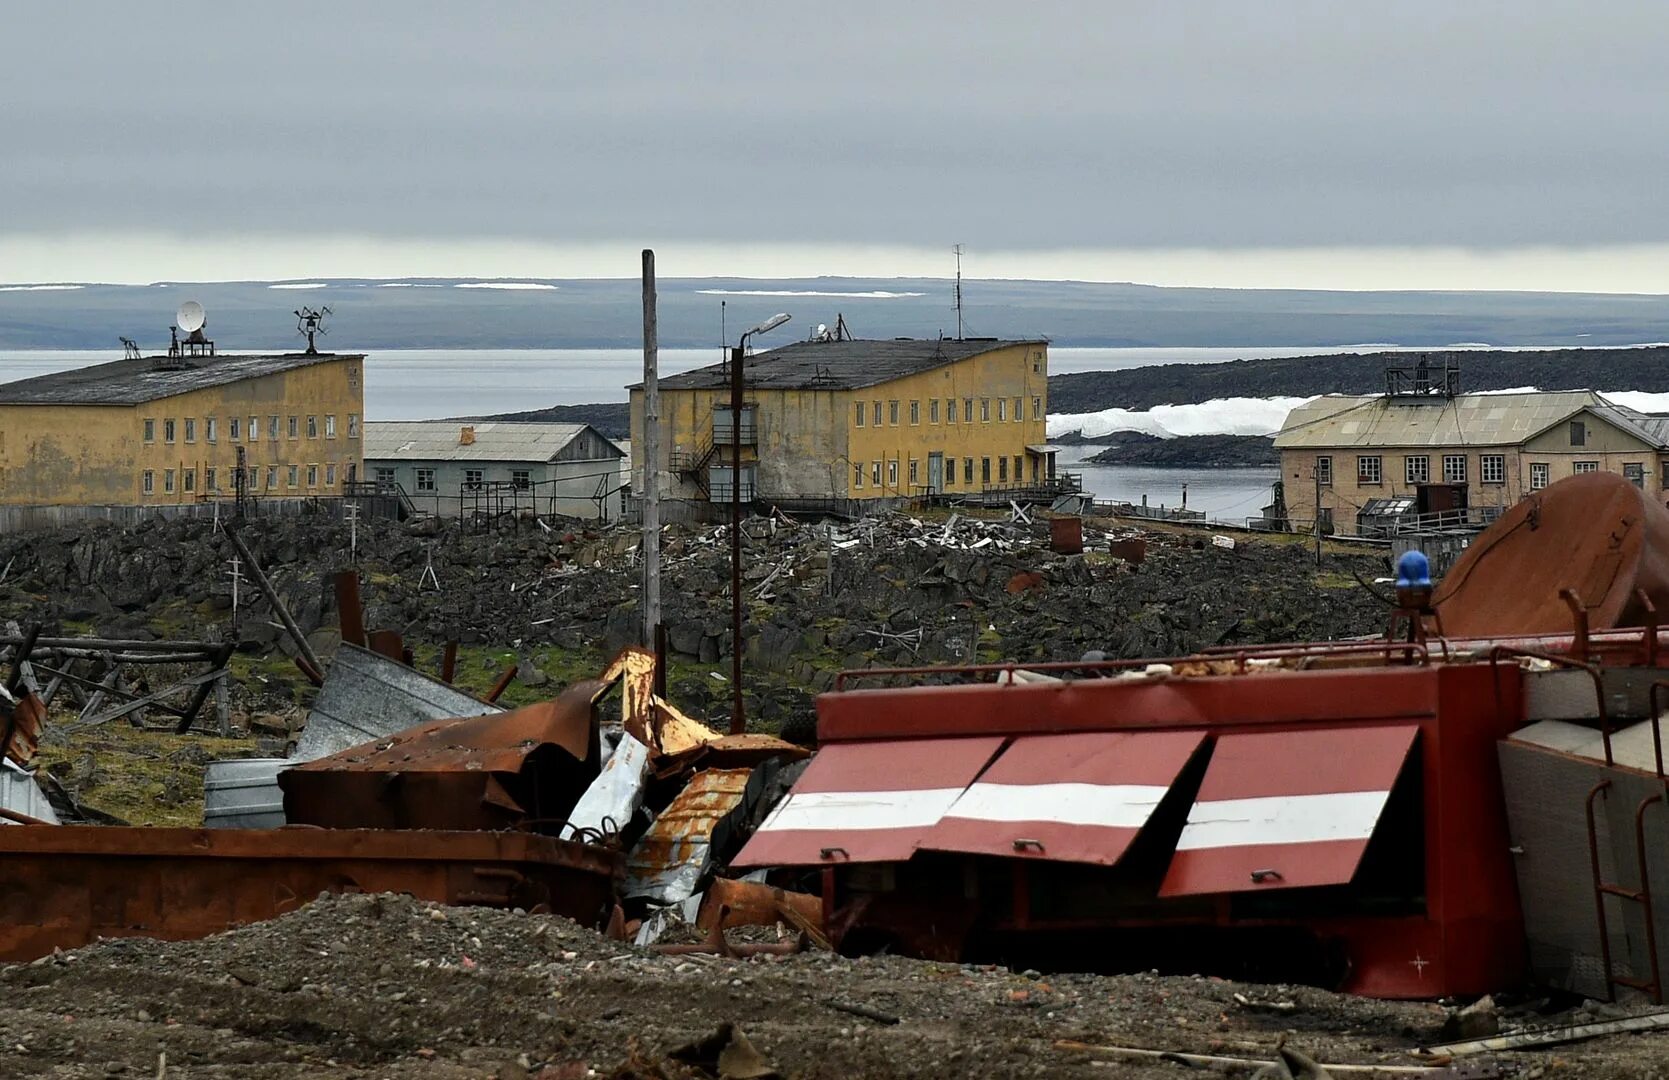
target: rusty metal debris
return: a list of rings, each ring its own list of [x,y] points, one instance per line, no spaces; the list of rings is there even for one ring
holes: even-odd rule
[[[568,688],[558,699],[503,713],[428,723],[387,738],[288,769],[279,775],[288,821],[331,828],[450,829],[556,828],[566,817],[599,769],[593,706],[598,684],[584,681]]]
[[[625,895],[662,904],[690,897],[714,864],[715,852],[739,840],[737,827],[729,821],[743,805],[752,771],[748,769],[710,769],[698,772],[662,812],[629,855]]]

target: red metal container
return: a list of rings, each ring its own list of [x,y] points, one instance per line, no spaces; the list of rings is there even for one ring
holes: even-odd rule
[[[1082,554],[1083,547],[1082,519],[1074,516],[1058,516],[1050,520],[1050,542],[1051,550],[1060,554]]]

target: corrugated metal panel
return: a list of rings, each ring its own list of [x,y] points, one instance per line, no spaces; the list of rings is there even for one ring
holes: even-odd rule
[[[642,897],[658,903],[674,903],[691,896],[712,861],[713,838],[722,821],[742,805],[752,769],[711,769],[696,774],[657,818],[628,856],[625,897]]]
[[[921,847],[930,849],[1108,865],[1116,863],[1167,793],[1178,774],[1204,741],[1204,732],[1118,732],[1020,737],[963,793]]]
[[[1352,879],[1419,730],[1415,725],[1403,726],[1220,735],[1159,894],[1163,896],[1210,894],[1348,883]]]
[[[1002,746],[1002,736],[830,744],[819,751],[789,795],[780,802],[730,866],[737,867],[895,861],[906,861]]]
[[[311,761],[433,720],[477,716],[504,711],[456,688],[368,650],[343,643],[336,652],[291,762]]]
[[[0,760],[0,805],[9,810],[55,824],[59,823],[58,817],[31,773],[8,760]],[[0,824],[17,824],[1,818]]]
[[[205,769],[203,824],[210,828],[279,828],[286,824],[282,793],[277,781],[278,773],[291,763],[284,759],[272,758],[232,759],[210,762]]]

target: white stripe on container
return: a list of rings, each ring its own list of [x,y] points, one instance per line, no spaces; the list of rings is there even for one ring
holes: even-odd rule
[[[859,792],[795,792],[784,799],[761,826],[760,832],[820,830],[869,830],[930,827],[939,821],[964,790],[961,786],[953,788]]]
[[[1370,838],[1390,792],[1386,790],[1342,793],[1306,794],[1196,802],[1176,847],[1179,851],[1262,845],[1279,845],[1348,840],[1365,840]]]
[[[1169,789],[1165,786],[1124,784],[1101,785],[1077,782],[1030,784],[1002,784],[982,782],[972,785],[947,813],[945,817],[997,822],[1042,822],[1113,828],[1141,828]]]

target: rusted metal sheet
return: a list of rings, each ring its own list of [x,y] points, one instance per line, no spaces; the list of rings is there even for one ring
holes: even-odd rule
[[[703,896],[696,923],[700,929],[711,930],[715,924],[727,928],[756,925],[770,926],[782,921],[822,936],[822,900],[817,895],[790,891],[759,882],[719,878],[710,883]]]
[[[735,868],[770,866],[902,861],[909,858],[1004,743],[1001,737],[972,737],[827,745],[811,762],[789,796],[781,801],[731,864]]]
[[[1112,732],[1020,737],[960,796],[920,846],[924,849],[1106,865],[1116,864],[1205,739],[1203,731],[1138,733]]]
[[[727,847],[727,820],[744,804],[751,769],[708,769],[697,774],[659,815],[629,855],[624,896],[644,898],[656,903],[673,903],[689,897],[712,865],[715,850]]]
[[[46,708],[39,697],[31,691],[22,691],[15,696],[0,685],[0,755],[20,765],[27,765],[33,760],[45,720]]]
[[[1082,518],[1074,516],[1059,516],[1050,520],[1050,546],[1052,551],[1062,554],[1082,554],[1084,547],[1082,525]]]
[[[1638,597],[1641,590],[1658,612],[1669,611],[1669,510],[1616,473],[1598,472],[1569,477],[1518,502],[1477,538],[1444,577],[1433,598],[1447,634],[1460,637],[1554,633],[1572,628],[1572,613],[1559,593],[1573,589],[1592,629],[1645,625],[1649,613]]]
[[[394,892],[443,903],[547,909],[589,925],[599,925],[612,904],[613,881],[621,870],[621,855],[604,849],[521,833],[324,830],[314,829],[232,830],[67,826],[0,828],[0,960],[21,961],[86,945],[102,937],[196,938],[281,915],[326,892]]]
[[[1145,539],[1136,538],[1109,541],[1109,551],[1112,556],[1126,562],[1137,564],[1144,563],[1146,554],[1147,546]]]
[[[308,762],[377,739],[385,738],[425,722],[500,713],[501,709],[377,653],[345,643],[338,648],[292,759]]]
[[[656,764],[656,774],[663,777],[674,775],[693,768],[742,769],[753,768],[768,760],[799,761],[811,755],[809,749],[766,734],[749,733],[738,735],[723,735],[674,755],[661,755]]]
[[[1354,876],[1419,730],[1412,724],[1386,727],[1220,735],[1160,891],[1161,897],[1270,890],[1349,883]]]
[[[499,829],[535,822],[560,825],[598,772],[593,702],[599,683],[583,682],[570,686],[557,700],[484,716],[436,721],[281,772],[287,821],[333,828],[443,829]]]

